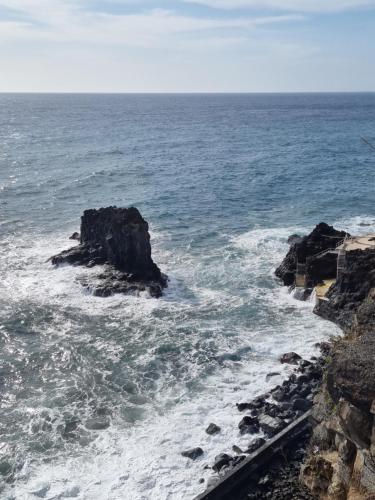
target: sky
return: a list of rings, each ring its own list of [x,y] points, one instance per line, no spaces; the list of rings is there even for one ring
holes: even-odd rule
[[[375,91],[375,0],[0,0],[0,91],[5,92],[274,92]]]

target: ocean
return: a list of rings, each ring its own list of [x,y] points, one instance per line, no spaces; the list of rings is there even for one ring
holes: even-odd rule
[[[287,238],[291,233],[306,234],[321,220],[356,234],[375,231],[374,196],[374,152],[360,137],[375,142],[375,94],[69,95],[0,94],[0,400],[0,496],[5,499],[170,500],[191,499],[205,487],[198,481],[211,475],[203,466],[211,464],[215,455],[249,443],[252,437],[239,435],[237,425],[241,417],[234,403],[247,401],[282,381],[292,370],[277,360],[282,353],[293,350],[308,358],[317,353],[316,343],[338,333],[338,328],[312,314],[313,302],[298,302],[275,278],[273,273],[288,249]],[[83,209],[112,205],[137,207],[150,225],[153,259],[171,280],[162,299],[128,296],[94,297],[83,290],[78,279],[98,272],[97,268],[61,267],[55,270],[46,259],[73,244],[68,238],[78,228]],[[181,450],[201,445],[205,455],[194,462],[181,456]],[[204,430],[211,421],[222,427],[221,433],[210,437]],[[101,430],[92,425],[93,420],[103,422]]]

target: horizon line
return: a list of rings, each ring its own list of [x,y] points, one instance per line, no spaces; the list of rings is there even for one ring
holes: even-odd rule
[[[302,94],[366,94],[375,93],[375,90],[367,90],[325,91],[304,91],[299,91],[0,91],[0,95],[18,94],[29,95],[31,94],[36,95],[237,95],[249,95],[253,94],[262,95],[266,94],[270,95],[275,94],[279,95]]]

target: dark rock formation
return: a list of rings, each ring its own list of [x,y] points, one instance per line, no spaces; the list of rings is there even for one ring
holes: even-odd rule
[[[212,468],[214,471],[219,472],[224,466],[228,466],[232,461],[233,457],[225,453],[221,453],[223,454],[220,454],[215,457],[214,464]]]
[[[315,258],[318,254],[329,249],[334,249],[339,242],[343,240],[348,233],[336,230],[332,227],[322,222],[316,226],[312,232],[300,240],[296,240],[291,246],[286,256],[280,266],[276,269],[275,273],[283,282],[287,286],[294,284],[295,275],[297,270],[297,262],[306,266],[306,270],[307,287],[315,286],[323,278],[335,277],[336,273],[336,256],[329,254]]]
[[[203,449],[199,447],[197,447],[195,448],[189,449],[182,452],[181,453],[182,456],[190,459],[195,460],[204,454]]]
[[[136,208],[126,208],[109,207],[105,208],[86,210],[81,218],[81,225],[80,244],[61,253],[51,258],[52,264],[57,265],[66,263],[74,265],[84,265],[88,267],[106,264],[105,270],[98,278],[102,281],[94,286],[84,284],[97,295],[106,296],[115,293],[131,293],[148,290],[152,296],[160,296],[163,288],[167,285],[167,278],[153,261],[151,255],[150,237],[147,223]],[[73,233],[75,237],[79,233]]]
[[[214,423],[210,423],[208,427],[207,427],[205,432],[210,435],[212,435],[220,432],[221,428],[215,424]]]
[[[314,495],[320,498],[341,499],[375,499],[375,311],[375,249],[347,251],[344,269],[326,295],[327,301],[319,301],[314,311],[321,316],[334,322],[344,330],[344,338],[334,341],[329,351],[329,361],[325,373],[325,382],[321,391],[314,400],[313,416],[316,422],[311,443],[311,448],[301,474],[302,479]]]
[[[366,250],[354,250],[346,253],[346,258],[345,269],[338,278],[335,284],[331,287],[326,296],[329,301],[319,301],[315,309],[316,313],[321,316],[332,321],[345,330],[347,330],[354,326],[353,321],[356,320],[355,314],[359,312],[360,318],[363,327],[367,321],[368,325],[367,330],[371,329],[374,325],[372,320],[374,313],[373,306],[374,302],[369,296],[370,292],[375,286],[375,249],[368,249]]]
[[[298,362],[302,359],[301,356],[294,352],[290,352],[283,354],[280,358],[280,362],[283,364],[298,364]]]

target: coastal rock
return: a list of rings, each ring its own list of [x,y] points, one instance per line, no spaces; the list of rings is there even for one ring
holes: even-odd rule
[[[250,416],[246,416],[239,422],[238,426],[242,435],[245,434],[254,433],[258,432],[259,428],[258,418]]]
[[[212,435],[220,432],[221,430],[221,428],[215,424],[214,423],[210,423],[208,427],[206,428],[205,432],[210,435]]]
[[[78,232],[74,232],[69,238],[69,239],[74,240],[80,241],[80,234]]]
[[[299,360],[303,359],[301,357],[301,356],[294,352],[289,352],[284,354],[283,354],[280,359],[280,362],[283,364],[298,364]]]
[[[316,314],[337,324],[345,330],[355,329],[356,328],[362,332],[372,330],[374,324],[373,320],[375,311],[375,304],[374,295],[372,291],[375,287],[375,249],[369,249],[365,250],[354,250],[346,253],[346,257],[345,268],[335,283],[329,290],[326,295],[327,301],[319,301],[314,310]],[[360,325],[356,325],[355,315],[359,313]]]
[[[188,458],[192,460],[195,460],[204,454],[203,449],[199,447],[195,447],[184,451],[182,452],[181,453],[182,456]]]
[[[86,287],[96,295],[104,297],[116,293],[138,293],[147,290],[153,297],[159,297],[162,293],[162,289],[167,286],[167,278],[153,261],[151,255],[150,237],[147,223],[135,207],[127,208],[108,207],[106,208],[85,210],[81,219],[81,225],[80,244],[51,258],[52,264],[57,266],[65,263],[73,265],[83,265],[90,267],[106,264],[104,271],[100,276],[100,282],[95,284],[87,283]],[[78,233],[74,233],[75,237],[76,239]]]
[[[335,248],[338,243],[345,238],[348,233],[342,231],[338,231],[324,222],[320,222],[311,233],[300,240],[293,243],[282,263],[275,271],[276,276],[281,279],[286,286],[293,285],[297,268],[297,263],[306,265],[306,286],[310,287],[316,285],[322,277],[321,270],[324,278],[329,278],[331,274],[336,275],[336,257],[332,258],[330,254],[326,254],[320,258],[319,262],[315,262],[311,259],[324,251]]]
[[[224,467],[229,465],[233,459],[233,457],[225,453],[221,453],[223,454],[220,454],[215,457],[214,464],[212,468],[214,471],[218,472]]]

